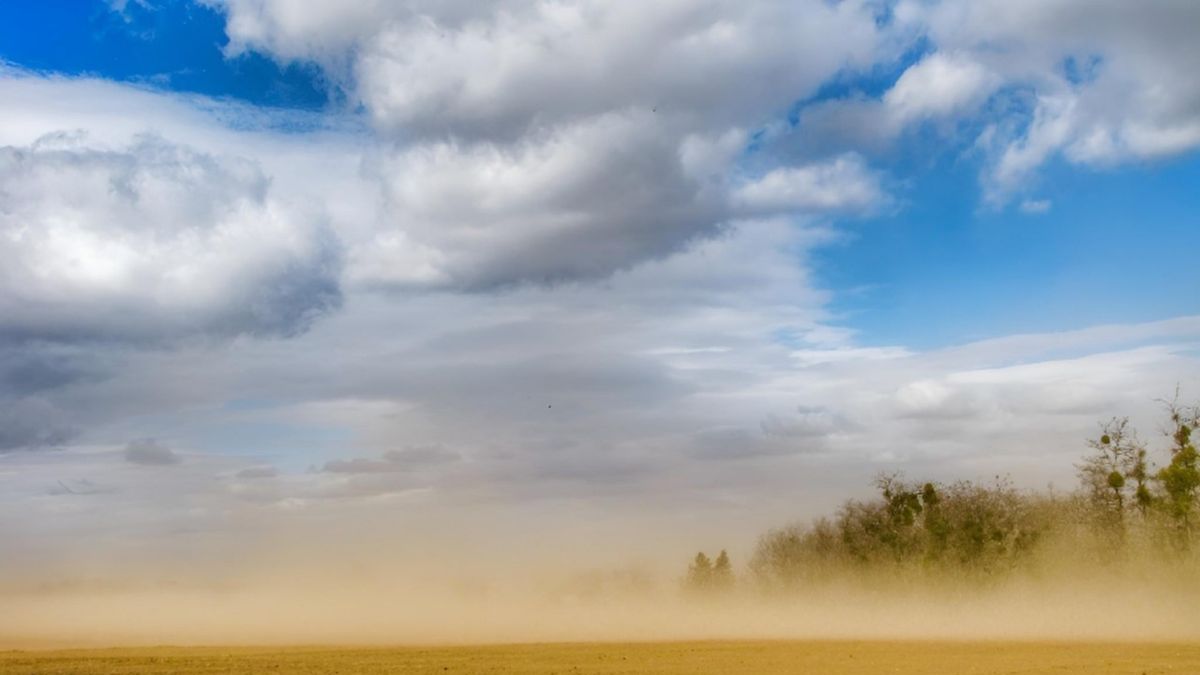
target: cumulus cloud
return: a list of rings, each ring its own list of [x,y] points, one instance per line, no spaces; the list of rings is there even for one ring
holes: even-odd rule
[[[958,113],[969,106],[977,105],[1000,84],[1000,79],[983,65],[962,54],[949,54],[935,51],[904,71],[896,82],[883,96],[883,105],[893,124],[901,126],[923,118],[943,116]]]
[[[1042,167],[1055,159],[1092,170],[1174,156],[1200,148],[1200,90],[1191,74],[1200,58],[1190,27],[1200,19],[1195,3],[1168,2],[1134,6],[1117,0],[985,1],[968,3],[908,0],[894,4],[885,39],[925,53],[904,67],[882,95],[867,94],[851,84],[849,95],[816,100],[796,110],[797,125],[778,125],[774,141],[787,151],[808,158],[820,152],[855,150],[868,155],[885,156],[901,135],[931,129],[944,148],[984,162],[979,175],[985,204],[997,208],[1027,200]],[[898,62],[879,59],[880,68],[895,68]]]
[[[349,54],[355,91],[380,128],[409,135],[450,135],[461,138],[518,138],[533,127],[552,126],[627,109],[656,110],[664,115],[681,116],[683,124],[725,125],[786,106],[850,62],[868,62],[879,37],[871,4],[773,1],[751,3],[709,0],[654,5],[584,1],[551,4],[523,1],[433,3],[417,0],[393,3],[351,2],[335,12],[287,0],[220,0],[228,16],[228,34],[238,48],[260,49],[284,59],[311,59],[334,67]]]
[[[749,212],[810,212],[867,211],[886,201],[877,176],[867,169],[861,158],[855,155],[844,155],[829,162],[797,167],[783,167],[775,169],[763,176],[738,187],[735,193],[735,202]]]
[[[395,143],[377,154],[367,169],[383,184],[383,212],[376,233],[350,249],[351,279],[369,286],[439,285],[476,290],[518,283],[593,279],[678,250],[694,238],[716,235],[729,220],[733,198],[729,181],[738,148],[727,147],[751,128],[769,123],[832,76],[852,65],[870,63],[880,46],[880,33],[871,3],[697,1],[659,5],[599,2],[353,3],[335,16],[309,5],[273,0],[220,0],[234,50],[257,49],[283,60],[305,59],[321,64],[367,110],[376,134]],[[769,209],[805,211],[854,208],[877,196],[872,189],[839,184],[797,186],[773,199]],[[775,192],[807,179],[804,168],[799,174],[768,177]]]
[[[528,514],[628,508],[643,522],[712,505],[766,525],[797,515],[798,499],[839,499],[879,469],[906,463],[942,478],[1009,472],[1071,477],[1079,440],[1099,418],[1121,411],[1146,419],[1154,397],[1200,373],[1194,349],[1200,330],[1196,319],[997,339],[933,350],[870,343],[837,326],[830,293],[812,278],[811,251],[840,237],[829,217],[867,213],[892,203],[880,162],[888,143],[913,130],[968,136],[966,152],[982,155],[984,188],[994,204],[1021,198],[1041,166],[1057,157],[1088,167],[1163,156],[1193,147],[1191,6],[1163,4],[1129,10],[1116,2],[970,3],[898,3],[890,14],[873,2],[691,0],[665,3],[541,2],[209,0],[227,14],[230,48],[319,63],[355,110],[300,117],[92,80],[0,73],[0,448],[62,448],[62,452],[4,452],[0,500],[53,515],[79,500],[40,498],[88,488],[64,476],[81,475],[116,491],[96,496],[122,508],[41,519],[89,530],[131,526],[158,533],[234,531],[250,522],[278,525],[300,513],[335,522],[383,503],[422,503],[414,520],[485,502],[529,531]],[[896,77],[881,93],[828,100],[823,90],[882,73]],[[233,458],[249,437],[273,440],[268,466]],[[123,441],[156,434],[190,448],[219,446],[226,456],[180,455],[156,441]],[[797,496],[796,477],[816,468],[828,479]],[[148,482],[143,465],[179,465]],[[1026,212],[1044,212],[1048,198],[1024,198]],[[836,137],[795,151],[798,137]],[[924,51],[911,65],[898,59],[918,43]],[[529,509],[543,499],[571,508]]]
[[[374,243],[356,251],[353,261],[368,279],[402,281],[414,271],[395,265],[396,256],[414,244],[433,252],[434,279],[453,286],[484,287],[520,281],[552,281],[603,276],[641,260],[669,252],[692,237],[713,233],[727,213],[719,194],[707,194],[701,185],[684,173],[670,132],[647,112],[603,116],[514,145],[447,142],[419,145],[384,158],[377,169],[383,178],[388,219]]]
[[[138,339],[196,335],[292,335],[304,329],[314,317],[339,304],[338,247],[318,223],[304,221],[271,197],[269,181],[250,161],[214,156],[148,136],[124,148],[91,143],[81,134],[47,136],[28,146],[0,148],[0,332],[6,338],[63,340]]]
[[[995,73],[1001,85],[1027,102],[1032,116],[1027,121],[1004,116],[996,120],[989,138],[993,162],[983,175],[986,199],[1000,205],[1025,188],[1039,167],[1055,156],[1083,166],[1100,167],[1122,162],[1160,158],[1200,147],[1200,88],[1192,74],[1200,60],[1200,51],[1191,29],[1200,19],[1200,7],[1194,3],[1174,2],[1133,5],[1115,0],[1070,0],[1006,2],[988,0],[969,3],[902,3],[895,9],[899,22],[928,36],[939,49],[975,64],[973,72]],[[980,78],[960,76],[945,81],[965,83]]]

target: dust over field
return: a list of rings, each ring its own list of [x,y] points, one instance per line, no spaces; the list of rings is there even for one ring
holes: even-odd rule
[[[449,591],[405,585],[343,584],[304,588],[289,584],[273,588],[77,591],[0,595],[0,648],[77,648],[170,645],[358,645],[729,640],[951,640],[1118,642],[1200,642],[1200,593],[1191,582],[1165,585],[1098,578],[1091,581],[1009,582],[989,589],[891,585],[885,588],[832,587],[770,600],[748,593],[722,600],[688,600],[668,587],[635,596],[544,596],[518,589]]]
[[[458,552],[440,551],[415,534],[381,542],[376,528],[339,532],[340,518],[299,537],[263,542],[256,556],[202,556],[193,561],[155,555],[154,542],[121,558],[65,557],[59,568],[10,563],[0,585],[0,650],[224,645],[229,649],[331,645],[367,650],[400,645],[445,645],[439,650],[304,652],[162,652],[164,661],[121,661],[123,652],[95,652],[96,668],[125,665],[162,672],[263,670],[253,659],[283,659],[282,670],[339,670],[456,668],[478,672],[539,672],[586,666],[596,672],[697,672],[698,666],[759,672],[807,663],[839,663],[844,672],[877,672],[891,667],[912,672],[1037,672],[1041,670],[1107,672],[1200,672],[1196,649],[1170,646],[1200,644],[1200,463],[1200,454],[1190,443],[1192,423],[1178,423],[1170,469],[1152,493],[1142,451],[1123,422],[1110,424],[1087,461],[1084,490],[1070,494],[1021,492],[1006,482],[939,484],[881,476],[873,500],[849,500],[833,516],[769,531],[748,551],[676,558],[664,564],[611,566],[596,553],[650,559],[655,541],[632,518],[620,547],[568,546],[566,540],[548,538],[532,547],[507,538],[478,542],[451,527],[443,535],[468,547]],[[42,655],[42,665],[13,656],[4,663],[36,672],[87,672],[89,654]],[[592,647],[469,647],[484,645],[588,644]],[[1113,456],[1137,460],[1127,472],[1112,470]],[[835,660],[847,644],[862,652]]]
[[[565,644],[373,649],[261,648],[159,648],[82,651],[14,652],[0,654],[0,673],[45,674],[77,674],[259,673],[270,672],[299,673],[529,673],[821,673],[825,675],[851,675],[902,672],[910,675],[956,673],[1036,673],[1143,674],[1200,672],[1200,645],[1189,643],[935,642],[793,641],[779,642],[722,642]]]

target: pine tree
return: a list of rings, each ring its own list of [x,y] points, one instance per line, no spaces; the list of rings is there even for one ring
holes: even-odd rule
[[[735,579],[729,557],[725,550],[721,550],[712,568],[711,583],[712,589],[719,591],[726,591],[732,589],[735,583]]]
[[[711,560],[702,552],[698,552],[689,568],[686,584],[689,590],[698,591],[704,591],[711,588],[713,579],[713,566]]]

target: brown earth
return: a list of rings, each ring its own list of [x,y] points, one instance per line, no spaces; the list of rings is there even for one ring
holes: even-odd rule
[[[883,673],[1005,675],[1048,673],[1059,675],[1075,673],[1147,675],[1162,673],[1200,673],[1200,644],[1063,642],[934,641],[710,641],[698,642],[613,643],[375,648],[158,648],[45,651],[12,651],[0,653],[0,674],[82,674],[279,673],[528,674],[539,673],[588,674],[811,673],[825,675],[874,675]]]

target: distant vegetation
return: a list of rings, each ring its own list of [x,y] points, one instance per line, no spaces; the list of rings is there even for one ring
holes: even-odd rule
[[[692,563],[689,567],[685,585],[689,590],[700,592],[716,592],[725,591],[733,588],[736,580],[730,559],[725,550],[721,550],[715,561],[711,561],[704,552],[697,553]]]
[[[1078,466],[1079,488],[1068,495],[1019,491],[1001,477],[986,485],[965,480],[948,484],[907,480],[898,474],[882,475],[874,482],[879,494],[871,500],[848,500],[833,516],[769,531],[760,538],[743,584],[770,591],[796,589],[843,578],[849,574],[912,577],[985,579],[1019,569],[1037,570],[1056,563],[1072,566],[1128,563],[1187,563],[1195,561],[1197,528],[1200,523],[1200,459],[1193,436],[1200,424],[1200,407],[1180,405],[1177,399],[1163,402],[1165,417],[1164,440],[1156,452],[1140,438],[1126,417],[1111,419],[1087,445],[1091,449]],[[702,552],[694,558],[683,584],[690,592],[715,593],[733,588],[735,581],[728,557],[723,550],[714,564]]]

